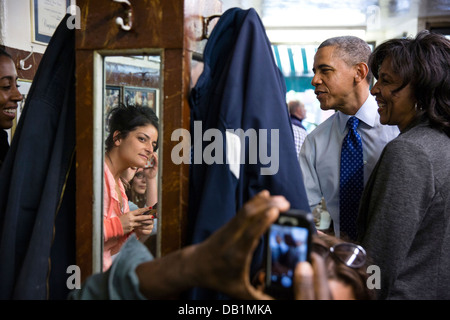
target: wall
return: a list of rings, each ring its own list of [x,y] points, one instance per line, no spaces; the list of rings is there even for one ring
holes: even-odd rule
[[[367,24],[367,30],[365,40],[369,42],[373,42],[377,45],[383,42],[387,39],[409,36],[414,37],[418,30],[418,17],[420,13],[420,2],[413,2],[408,7],[400,8],[392,12],[392,8],[387,7],[383,7],[378,14],[377,19]]]
[[[0,43],[5,46],[26,51],[30,51],[30,46],[33,46],[33,51],[39,53],[44,53],[46,46],[32,42],[32,36],[31,23],[32,19],[31,14],[31,0],[2,0],[3,11],[3,15],[1,15],[1,34]]]
[[[32,37],[32,21],[33,21],[31,0],[1,0],[0,5],[0,44],[12,57],[16,65],[18,76],[20,81],[24,81],[27,83],[22,83],[19,89],[22,94],[26,95],[33,79],[37,71],[39,64],[48,45],[33,42]],[[11,129],[7,130],[10,143],[20,117],[20,111],[23,107],[24,100],[19,108],[18,114]],[[20,65],[21,60],[25,60],[23,69]],[[74,5],[77,4],[75,0],[69,2]]]

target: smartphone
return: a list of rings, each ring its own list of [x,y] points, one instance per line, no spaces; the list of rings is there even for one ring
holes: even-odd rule
[[[156,217],[157,211],[155,208],[153,208],[149,210],[144,212],[143,215],[150,215],[150,214]]]
[[[293,288],[293,275],[296,264],[301,261],[310,261],[311,240],[312,236],[316,231],[312,213],[301,210],[292,209],[280,214],[277,220],[269,229],[265,237],[265,268],[266,272],[265,281],[265,289],[268,294],[277,299],[293,299],[294,295]]]
[[[152,155],[151,159],[148,160],[146,165],[145,168],[153,167],[155,163],[155,160],[153,156]]]

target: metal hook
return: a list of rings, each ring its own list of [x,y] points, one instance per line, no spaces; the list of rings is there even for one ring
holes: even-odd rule
[[[128,7],[125,12],[127,16],[126,19],[126,24],[122,17],[117,17],[115,21],[122,29],[126,31],[130,31],[132,27],[132,22],[133,16],[131,4],[128,0],[113,0],[113,2],[115,2],[123,4],[124,6],[128,6]]]
[[[31,66],[33,65],[30,65],[26,68],[24,67],[25,63],[25,61],[29,59],[32,56],[33,52],[33,46],[31,46],[31,50],[30,54],[24,59],[21,59],[19,62],[19,69],[24,70],[28,70],[33,67]]]
[[[203,17],[203,31],[202,35],[201,40],[208,39],[209,39],[208,28],[208,26],[211,21],[212,20],[216,18],[220,18],[222,16],[220,15],[214,15],[207,17]]]

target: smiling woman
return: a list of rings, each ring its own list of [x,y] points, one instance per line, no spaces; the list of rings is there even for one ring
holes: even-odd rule
[[[139,239],[144,242],[152,232],[153,226],[153,216],[144,214],[150,207],[140,208],[131,212],[124,186],[120,178],[123,173],[131,167],[144,168],[149,160],[153,158],[154,162],[153,166],[146,168],[150,188],[154,191],[154,200],[157,192],[156,183],[156,177],[158,170],[158,162],[155,152],[157,148],[158,134],[158,119],[154,112],[151,108],[130,105],[126,107],[122,105],[113,109],[109,116],[109,126],[110,132],[105,144],[106,144],[104,171],[105,186],[104,191],[104,209],[103,213],[104,229],[103,272],[110,267],[114,255],[119,252],[122,245],[133,231]]]
[[[382,272],[378,299],[450,299],[448,287],[450,277],[446,271],[450,266],[448,251],[450,245],[449,218],[450,196],[450,95],[450,41],[441,35],[421,30],[414,39],[392,39],[378,46],[370,57],[369,64],[378,81],[372,89],[379,106],[380,120],[383,124],[396,125],[402,133],[386,145],[366,186],[361,201],[358,220],[359,228],[359,241]]]
[[[10,129],[16,116],[18,104],[22,99],[22,94],[19,92],[17,83],[18,75],[14,63],[10,55],[4,50],[0,49],[0,129],[2,129],[0,132],[0,167],[3,162],[7,152],[9,150],[8,137],[5,130]]]
[[[402,88],[403,84],[402,85],[403,78],[390,68],[393,58],[389,57],[382,62],[378,72],[379,78],[372,89],[371,92],[376,98],[379,107],[378,111],[380,115],[380,122],[383,124],[397,125],[400,131],[403,131],[416,116],[415,100],[413,91],[409,84]],[[402,90],[396,90],[400,88]]]

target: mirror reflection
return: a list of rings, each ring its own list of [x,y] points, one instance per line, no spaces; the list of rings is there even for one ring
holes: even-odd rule
[[[104,82],[103,100],[104,130],[103,197],[103,253],[102,270],[106,271],[128,237],[134,235],[147,246],[155,257],[158,252],[158,217],[160,213],[158,209],[159,184],[158,180],[159,172],[158,143],[160,134],[159,127],[161,79],[161,61],[159,55],[135,55],[133,56],[105,56],[103,68]]]

